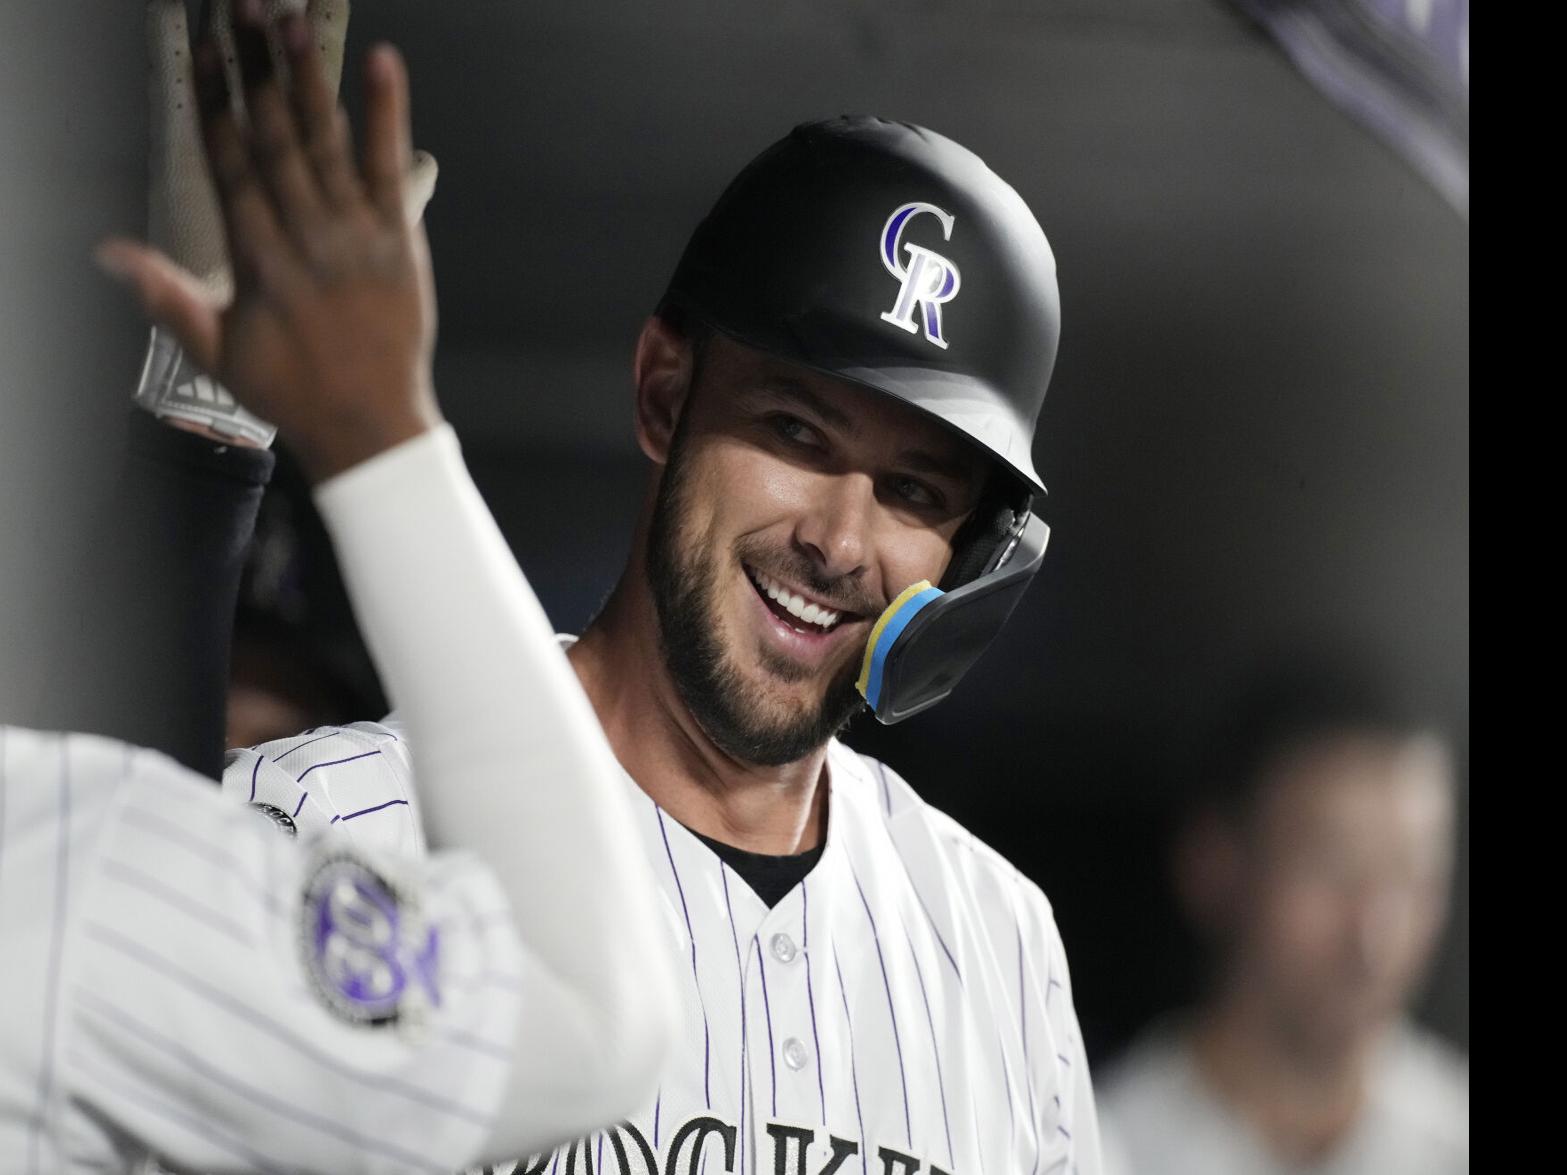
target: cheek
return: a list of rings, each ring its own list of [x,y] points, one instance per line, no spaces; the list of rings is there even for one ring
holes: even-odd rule
[[[806,509],[812,501],[813,479],[810,473],[739,442],[721,441],[713,444],[700,489],[715,515],[721,517],[733,533],[751,533],[779,524]]]
[[[1277,960],[1303,965],[1333,955],[1344,935],[1347,920],[1343,902],[1333,886],[1306,881],[1277,884],[1269,888],[1259,910],[1262,941],[1267,944],[1269,954]]]
[[[1445,915],[1445,889],[1434,886],[1393,886],[1378,900],[1374,914],[1378,932],[1386,938],[1389,970],[1401,977],[1419,969],[1429,954],[1441,929]]]
[[[883,559],[884,575],[889,598],[913,583],[924,579],[939,585],[952,558],[951,538],[958,524],[937,528],[910,524],[895,517],[889,519],[879,548],[887,553]]]

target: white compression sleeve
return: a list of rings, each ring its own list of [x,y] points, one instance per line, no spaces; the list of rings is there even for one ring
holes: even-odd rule
[[[631,832],[632,814],[620,768],[543,611],[465,469],[455,434],[444,425],[322,483],[314,495],[332,537],[357,614],[389,694],[404,721],[431,847],[472,849],[494,870],[509,898],[524,949],[539,965],[541,989],[524,992],[514,1073],[487,1157],[514,1158],[623,1116],[651,1091],[678,1016],[673,960],[650,866]]]

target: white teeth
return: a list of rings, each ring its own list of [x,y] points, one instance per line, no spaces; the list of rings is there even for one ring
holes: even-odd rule
[[[840,614],[813,602],[808,602],[804,596],[792,593],[761,573],[752,571],[752,578],[767,596],[790,614],[803,621],[825,629],[833,627],[839,620]]]

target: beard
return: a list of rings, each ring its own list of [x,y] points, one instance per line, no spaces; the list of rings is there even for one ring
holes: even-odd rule
[[[804,758],[842,731],[863,704],[854,684],[857,667],[852,661],[837,675],[814,706],[800,703],[780,713],[781,704],[740,672],[718,634],[717,601],[722,569],[711,544],[688,532],[691,477],[684,456],[683,428],[678,428],[656,499],[649,539],[647,569],[658,620],[661,654],[684,704],[703,731],[720,750],[737,761],[759,766],[779,766]],[[736,551],[743,564],[785,574],[827,597],[857,599],[864,593],[856,585],[827,584],[801,556],[759,544],[740,544]],[[782,682],[797,683],[810,677],[814,671],[759,645],[758,656],[766,672]]]

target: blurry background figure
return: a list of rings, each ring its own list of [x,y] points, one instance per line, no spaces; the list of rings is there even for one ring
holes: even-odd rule
[[[1101,1103],[1124,1175],[1267,1175],[1275,1171],[1338,1175],[1437,1175],[1468,1170],[1468,1063],[1405,1017],[1446,918],[1455,842],[1455,783],[1451,754],[1442,736],[1349,665],[1295,664],[1257,679],[1226,725],[1209,765],[1212,787],[1180,834],[1173,859],[1180,902],[1212,951],[1207,991],[1194,1010],[1166,1018],[1134,1046],[1101,1086]]]
[[[236,617],[227,706],[226,746],[249,746],[320,725],[381,717],[388,709],[370,658],[360,637],[324,530],[297,467],[286,450],[280,448],[277,470],[263,502],[242,579]]]

